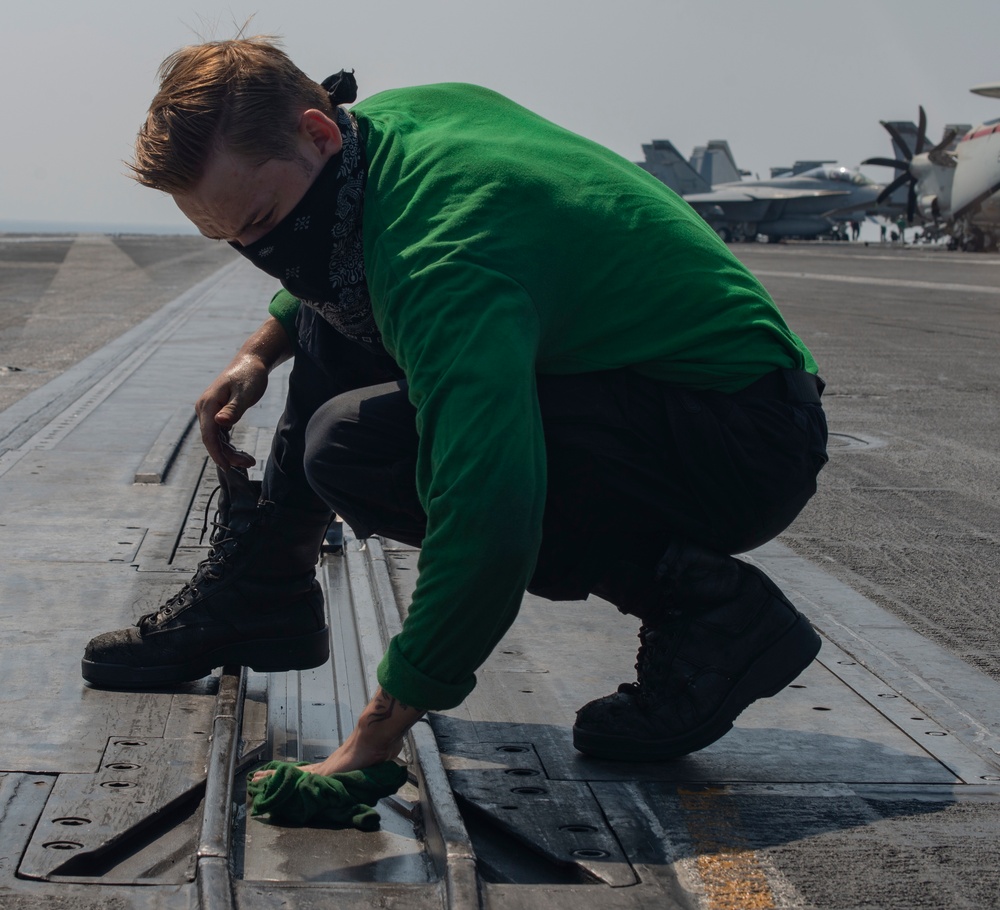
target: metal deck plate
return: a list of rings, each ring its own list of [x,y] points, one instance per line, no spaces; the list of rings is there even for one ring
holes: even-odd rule
[[[716,907],[785,906],[775,895],[784,880],[768,853],[813,836],[861,839],[912,815],[933,829],[936,818],[964,800],[1000,801],[1000,763],[970,727],[945,712],[934,718],[927,706],[938,704],[927,689],[889,685],[884,678],[903,678],[891,659],[865,654],[865,663],[831,638],[838,626],[826,613],[821,628],[829,629],[819,659],[788,689],[745,710],[730,733],[705,750],[671,762],[645,765],[588,759],[572,749],[571,728],[576,708],[631,678],[636,642],[631,621],[605,602],[552,603],[528,595],[515,624],[481,671],[477,688],[463,706],[433,719],[448,773],[468,819],[476,851],[495,863],[483,865],[489,902],[504,906],[515,894],[507,889],[557,880],[608,886],[600,900],[623,906],[680,900],[680,891]],[[401,602],[407,602],[416,574],[417,551],[394,544],[387,552]],[[773,548],[760,556],[770,571],[791,569],[788,552]],[[732,890],[738,881],[745,892],[735,903],[712,903],[713,887]],[[960,672],[957,659],[937,652],[934,678]],[[516,851],[495,845],[518,842],[549,864],[518,862]],[[868,603],[867,622],[907,634]],[[893,639],[898,653],[922,653],[915,643]],[[979,685],[1000,694],[1000,688],[982,678]],[[830,601],[804,608],[834,609]]]

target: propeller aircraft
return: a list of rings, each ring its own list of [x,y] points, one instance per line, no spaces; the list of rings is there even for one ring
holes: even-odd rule
[[[892,167],[901,173],[880,192],[879,201],[884,202],[903,186],[907,187],[906,214],[911,224],[917,219],[926,225],[925,231],[934,236],[946,234],[951,236],[953,246],[968,250],[995,249],[1000,239],[1000,119],[990,120],[974,128],[964,125],[948,125],[940,142],[924,152],[929,143],[925,135],[926,119],[924,109],[920,106],[918,126],[911,145],[898,123],[880,121],[892,138],[897,158],[869,158],[862,164]],[[972,92],[985,96],[1000,98],[1000,82],[973,87]]]

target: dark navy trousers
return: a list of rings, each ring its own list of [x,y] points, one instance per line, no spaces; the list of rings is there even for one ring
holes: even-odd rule
[[[628,612],[642,614],[641,600],[670,541],[680,538],[730,555],[754,548],[785,530],[815,491],[817,474],[826,461],[827,422],[817,396],[804,402],[781,381],[765,383],[763,392],[730,394],[676,388],[626,370],[536,378],[546,443],[548,483],[541,549],[529,591],[554,599],[581,599],[595,591]],[[299,312],[299,338],[286,407],[276,432],[265,483],[265,496],[294,505],[316,507],[320,501],[341,515],[359,538],[377,534],[419,546],[425,532],[425,516],[415,489],[417,439],[415,417],[401,372],[388,355],[373,353],[341,336],[304,305]]]

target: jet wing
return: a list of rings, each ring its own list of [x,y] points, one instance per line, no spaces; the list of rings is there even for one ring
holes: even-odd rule
[[[683,197],[689,204],[718,205],[777,200],[786,201],[797,199],[844,196],[849,195],[850,190],[796,190],[779,187],[756,186],[745,190],[730,189],[686,195]]]

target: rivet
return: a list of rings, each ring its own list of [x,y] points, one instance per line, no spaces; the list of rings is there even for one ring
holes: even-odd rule
[[[925,731],[926,735],[937,736],[946,736],[948,733],[941,731]]]
[[[510,792],[519,794],[532,795],[543,794],[548,791],[540,787],[520,787],[518,788],[512,788]]]
[[[537,770],[525,768],[512,768],[504,771],[504,773],[509,775],[526,777],[531,776],[535,776],[539,774]]]
[[[114,745],[121,746],[145,746],[147,743],[143,741],[133,740],[120,740],[114,742]]]
[[[59,818],[53,819],[53,823],[65,826],[80,826],[92,823],[89,819],[78,817],[63,817]]]
[[[592,859],[603,858],[610,855],[605,851],[597,849],[588,849],[584,848],[571,851],[570,855],[579,858]]]
[[[833,709],[827,707],[815,706],[814,705],[813,710],[820,711],[829,711]]]
[[[856,662],[852,661],[838,661],[836,662],[840,665],[851,666],[856,665]]]
[[[880,693],[879,692],[878,697],[883,698],[897,698],[898,696],[899,695],[887,693]]]
[[[136,770],[141,768],[141,765],[129,762],[113,762],[106,765],[105,768],[116,770]]]
[[[55,841],[42,844],[44,848],[49,849],[68,851],[80,849],[83,845],[79,843],[66,841]]]
[[[496,751],[507,753],[523,753],[528,751],[527,747],[508,745],[505,745],[497,747]]]
[[[996,775],[983,775],[980,779],[988,781],[1000,781],[1000,776]]]
[[[572,824],[568,825],[559,826],[559,830],[562,830],[575,833],[593,833],[598,830],[596,827],[585,824]]]
[[[110,781],[101,783],[100,787],[111,789],[121,789],[132,788],[137,786],[135,783],[126,781]]]

